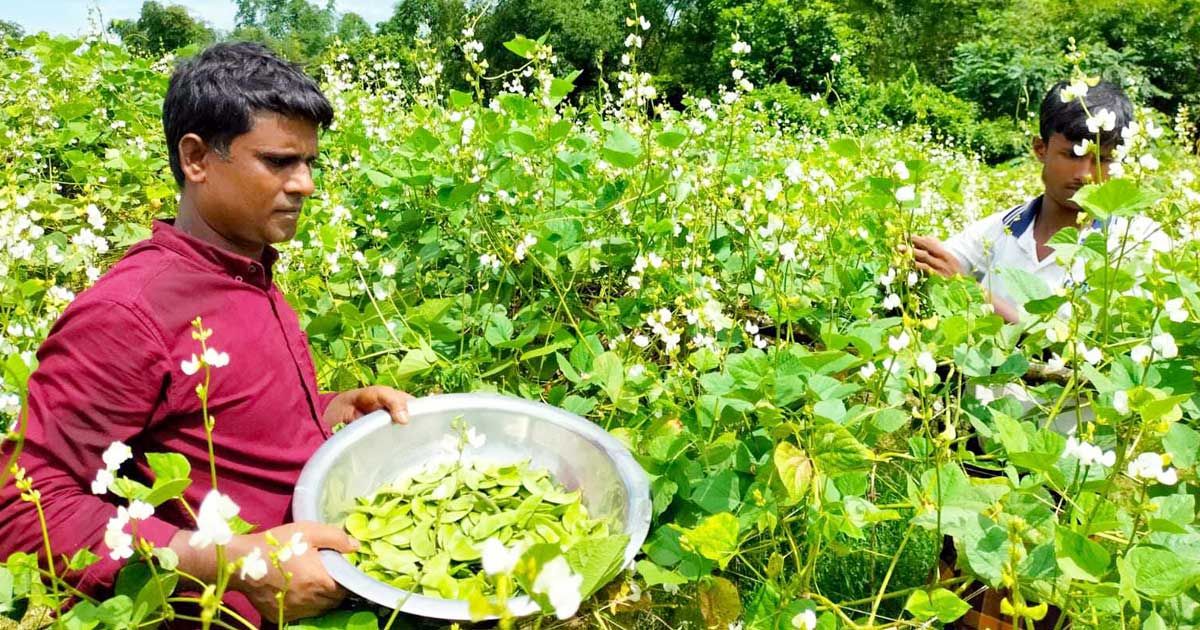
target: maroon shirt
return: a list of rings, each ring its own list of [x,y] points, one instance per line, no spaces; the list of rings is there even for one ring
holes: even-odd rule
[[[240,516],[262,530],[291,521],[290,502],[296,480],[307,459],[330,434],[320,419],[333,394],[319,394],[309,347],[296,315],[272,281],[271,268],[278,252],[268,247],[261,262],[228,252],[180,232],[168,222],[155,221],[152,238],[137,244],[92,287],[80,294],[57,321],[38,353],[40,364],[29,380],[29,424],[20,462],[41,492],[53,551],[57,556],[87,547],[103,559],[76,580],[82,591],[102,594],[111,587],[123,562],[112,561],[103,540],[105,526],[123,500],[111,494],[96,496],[89,490],[105,450],[116,439],[132,447],[135,459],[121,468],[122,475],[151,480],[143,455],[148,452],[177,452],[191,462],[193,482],[184,495],[195,510],[210,487],[206,439],[196,387],[204,374],[184,375],[179,364],[200,351],[190,323],[198,315],[213,333],[206,343],[230,356],[229,365],[212,370],[209,411],[215,417],[214,444],[219,488],[241,506]],[[21,502],[11,481],[0,493],[0,560],[17,551],[36,552],[42,549],[37,515],[31,504]],[[153,518],[137,523],[137,535],[165,547],[178,529],[192,529],[195,525],[176,501],[159,506]]]

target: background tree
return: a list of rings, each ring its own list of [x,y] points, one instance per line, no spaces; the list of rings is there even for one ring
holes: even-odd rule
[[[16,39],[24,36],[25,33],[23,28],[17,23],[5,20],[0,20],[0,38],[5,38]]]
[[[315,5],[305,0],[236,0],[237,8],[234,37],[262,41],[271,45],[290,58],[304,61],[314,58],[324,50],[335,32],[338,22],[333,0],[327,0],[324,6]]]
[[[356,13],[351,12],[342,15],[338,21],[336,35],[342,42],[351,42],[372,35],[372,28],[366,20]]]
[[[193,44],[206,44],[215,40],[214,31],[198,19],[193,17],[183,5],[163,5],[153,0],[148,0],[142,5],[138,19],[112,20],[109,25],[109,30],[120,37],[128,45],[135,49],[154,55],[160,55]]]

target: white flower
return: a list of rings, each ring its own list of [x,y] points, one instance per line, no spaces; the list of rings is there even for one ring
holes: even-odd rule
[[[764,195],[767,201],[775,201],[782,190],[782,183],[776,179],[770,179],[764,187]]]
[[[514,259],[519,262],[523,260],[526,256],[527,250],[538,242],[536,237],[532,235],[526,235],[516,246],[514,249]]]
[[[1059,371],[1065,368],[1065,362],[1059,354],[1053,353],[1047,363],[1047,368],[1051,371]]]
[[[190,360],[181,361],[180,367],[184,374],[190,376],[197,373],[201,365],[200,359],[193,353]]]
[[[1148,345],[1144,344],[1140,344],[1131,350],[1130,354],[1133,361],[1140,364],[1144,364],[1148,362],[1153,352],[1152,348]]]
[[[892,170],[897,179],[904,181],[909,179],[910,173],[904,161],[897,161],[892,165]]]
[[[814,630],[817,626],[817,618],[815,613],[812,609],[808,609],[794,616],[791,620],[792,627],[798,630]]]
[[[511,573],[524,551],[519,544],[510,548],[505,546],[499,539],[493,536],[487,539],[480,550],[484,572],[489,576]]]
[[[1145,153],[1139,157],[1138,163],[1147,170],[1153,171],[1158,169],[1161,163],[1151,153]]]
[[[277,554],[280,562],[286,562],[294,557],[300,557],[308,550],[309,546],[304,540],[301,532],[294,532],[288,542],[281,546]]]
[[[1188,317],[1188,313],[1185,304],[1184,298],[1176,298],[1167,301],[1165,305],[1165,311],[1170,321],[1178,323],[1186,321]]]
[[[1116,113],[1106,108],[1102,108],[1095,114],[1086,118],[1086,125],[1090,133],[1095,134],[1102,130],[1109,131],[1115,129],[1116,117]]]
[[[796,258],[795,253],[796,255],[797,244],[794,242],[789,242],[779,245],[779,253],[784,261],[792,261]]]
[[[1102,353],[1099,347],[1089,348],[1084,342],[1079,342],[1076,349],[1078,354],[1083,360],[1092,365],[1095,365],[1102,360]]]
[[[267,573],[268,567],[266,562],[259,547],[254,547],[249,554],[243,557],[242,564],[239,574],[241,579],[245,580],[249,579],[254,581],[261,580]]]
[[[233,535],[229,522],[240,510],[236,503],[227,496],[214,489],[210,491],[203,500],[196,517],[196,530],[189,539],[189,545],[194,548],[201,549],[214,545],[224,545],[229,543]]]
[[[1074,154],[1081,157],[1088,154],[1091,149],[1092,143],[1090,139],[1084,138],[1080,144],[1073,145],[1072,149]]]
[[[766,274],[765,270],[760,267],[756,267],[754,274],[754,282],[762,284],[766,279]]]
[[[637,334],[633,339],[633,343],[637,346],[641,348],[647,347],[650,343],[650,339],[644,334]]]
[[[930,352],[925,351],[920,353],[917,359],[917,365],[930,376],[936,376],[937,364]]]
[[[145,520],[154,515],[154,507],[148,503],[140,500],[133,500],[128,507],[128,514],[131,519],[136,520]]]
[[[560,555],[555,557],[544,565],[535,580],[533,587],[533,592],[547,595],[558,619],[563,620],[573,616],[581,603],[581,596],[582,576],[573,573],[564,558]]]
[[[1153,479],[1164,485],[1174,485],[1178,480],[1177,471],[1172,467],[1165,465],[1169,463],[1169,457],[1157,453],[1147,452],[1140,455],[1127,465],[1127,475],[1136,479]]]
[[[910,271],[906,278],[906,282],[909,287],[915,286],[919,280],[919,276],[916,271]]]
[[[907,202],[915,199],[915,188],[911,185],[904,185],[895,190],[895,197],[898,202]]]
[[[1164,359],[1170,359],[1178,356],[1178,349],[1173,336],[1169,333],[1164,332],[1151,338],[1150,346]]]
[[[96,477],[91,484],[91,490],[93,494],[102,495],[108,492],[110,487],[114,480],[113,472],[105,468],[97,469]]]
[[[830,60],[835,64],[838,64],[841,60],[841,55],[838,53],[834,53],[830,56]]]
[[[749,54],[751,50],[750,45],[740,40],[736,40],[732,46],[732,53],[739,55]]]
[[[891,293],[883,301],[882,305],[885,310],[892,310],[901,307],[901,299],[897,294]]]
[[[749,335],[753,335],[758,334],[760,329],[758,325],[750,321],[746,321],[744,324],[744,329]]]
[[[124,505],[117,508],[117,514],[108,521],[104,537],[104,543],[110,550],[110,558],[114,560],[127,559],[133,555],[132,545],[133,541],[132,535],[124,531],[125,526],[129,523],[130,516]]]
[[[901,331],[898,335],[890,336],[888,340],[888,347],[895,353],[900,351],[908,346],[910,342],[910,338],[906,331]]]
[[[894,282],[896,274],[895,268],[889,268],[887,272],[878,278],[879,283],[885,287],[890,288],[891,284]]]
[[[1063,103],[1067,103],[1076,98],[1083,98],[1086,96],[1088,89],[1087,83],[1081,79],[1073,79],[1069,85],[1060,91],[1060,98]]]
[[[386,262],[381,266],[380,270],[382,275],[386,277],[392,277],[396,272],[396,265],[390,262]]]
[[[132,451],[129,446],[119,441],[113,441],[102,455],[102,459],[105,464],[107,470],[114,472],[126,461],[132,457]]]
[[[638,363],[633,365],[629,367],[628,372],[629,378],[635,379],[641,376],[645,373],[645,368],[643,364]]]
[[[227,366],[229,362],[229,357],[227,353],[219,352],[211,347],[205,349],[202,358],[204,363],[212,367],[219,368]]]
[[[626,280],[627,284],[634,290],[640,290],[642,286],[642,277],[638,275],[629,275]]]
[[[795,183],[799,181],[803,176],[803,170],[801,165],[798,161],[792,160],[785,169],[784,174],[790,182]]]
[[[974,391],[974,397],[983,405],[987,405],[994,401],[995,397],[994,393],[991,388],[976,384]]]
[[[1128,394],[1126,390],[1119,390],[1113,394],[1112,402],[1114,409],[1123,415],[1128,415],[1130,411]]]
[[[1099,447],[1071,436],[1067,441],[1063,456],[1075,457],[1084,466],[1090,466],[1098,463],[1106,467],[1112,467],[1115,463],[1115,451],[1102,451]]]
[[[870,380],[877,371],[876,365],[872,362],[868,362],[859,369],[859,374],[863,380]]]

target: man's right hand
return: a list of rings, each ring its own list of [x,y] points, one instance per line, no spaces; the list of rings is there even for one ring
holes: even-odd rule
[[[282,545],[287,545],[294,533],[299,532],[309,547],[308,551],[283,563],[282,567],[292,575],[285,595],[283,615],[285,621],[318,615],[339,605],[347,593],[329,575],[320,558],[319,549],[331,549],[343,554],[357,549],[357,543],[339,527],[311,522],[300,522],[283,525],[268,531]],[[270,563],[268,556],[273,548],[267,541],[265,533],[235,536],[226,548],[226,562],[235,562],[249,554],[257,547],[268,566],[267,574],[258,580],[244,579],[235,572],[230,581],[230,589],[243,593],[266,620],[277,621],[279,616],[279,605],[275,595],[285,588],[285,579],[278,569]],[[211,583],[215,578],[215,553],[213,549],[196,550],[187,546],[188,532],[180,531],[172,540],[171,546],[180,556],[180,569]],[[180,542],[184,549],[177,548]]]
[[[911,240],[912,244],[912,252],[916,268],[929,273],[933,273],[947,277],[951,277],[961,274],[962,270],[957,257],[949,251],[935,238],[923,236],[913,236]]]

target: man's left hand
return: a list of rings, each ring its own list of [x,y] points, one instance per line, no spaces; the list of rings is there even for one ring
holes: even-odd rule
[[[376,385],[342,392],[329,403],[325,411],[323,419],[327,426],[332,427],[338,424],[351,422],[368,413],[381,409],[387,409],[394,423],[403,424],[408,423],[408,401],[412,399],[411,395],[388,386]]]
[[[949,251],[936,238],[921,236],[913,236],[911,240],[914,263],[916,268],[923,271],[949,277],[961,274],[962,270],[957,257]]]

